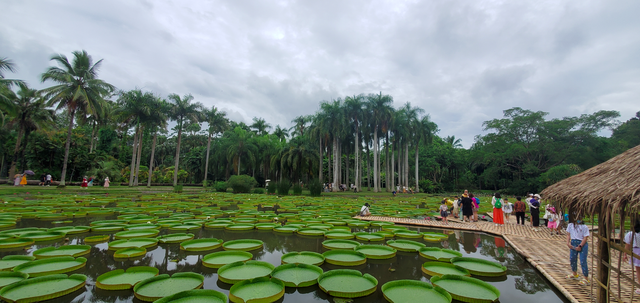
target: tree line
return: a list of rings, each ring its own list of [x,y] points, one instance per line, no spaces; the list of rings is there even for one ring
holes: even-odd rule
[[[64,185],[67,180],[76,181],[87,175],[137,186],[141,183],[190,183],[207,184],[228,179],[232,174],[253,176],[261,186],[268,180],[276,181],[287,180],[305,184],[313,180],[331,184],[334,191],[344,183],[349,189],[352,183],[357,190],[388,191],[401,187],[427,192],[451,191],[461,188],[503,190],[517,192],[534,191],[598,164],[633,146],[640,144],[640,113],[620,124],[617,111],[601,111],[576,117],[547,119],[548,113],[517,108],[505,110],[504,117],[483,122],[485,135],[478,135],[471,148],[465,150],[454,136],[440,137],[438,127],[422,109],[408,103],[394,109],[392,96],[379,93],[353,95],[322,102],[315,113],[293,119],[291,128],[275,127],[256,116],[250,124],[233,121],[215,106],[205,107],[190,94],[161,96],[141,89],[120,90],[97,76],[103,60],[95,62],[86,51],[75,51],[70,59],[61,54],[50,58],[57,65],[48,68],[41,74],[41,81],[52,85],[40,90],[31,89],[24,81],[5,78],[5,73],[15,72],[16,65],[7,58],[0,59],[0,130],[2,165],[0,176],[11,176],[26,169],[50,173]],[[607,129],[612,131],[612,136],[603,136]]]

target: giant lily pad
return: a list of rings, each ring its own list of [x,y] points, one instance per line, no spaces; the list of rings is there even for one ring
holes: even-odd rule
[[[238,223],[234,224],[231,224],[224,227],[224,229],[228,230],[239,231],[251,230],[255,228],[255,225],[250,223]]]
[[[49,231],[59,231],[64,232],[67,234],[77,234],[81,233],[88,232],[90,231],[91,227],[87,226],[63,226],[61,227],[57,227],[49,229]]]
[[[179,243],[184,241],[191,240],[194,238],[194,234],[188,233],[190,234],[184,233],[177,233],[173,234],[169,234],[157,237],[160,243]]]
[[[46,258],[66,256],[76,257],[87,254],[91,251],[91,246],[87,245],[65,245],[67,246],[53,247],[47,247],[39,249],[33,252],[33,256],[34,256],[38,259],[42,259]]]
[[[323,247],[327,249],[349,249],[351,250],[361,245],[359,242],[351,240],[333,239],[329,240],[326,240],[322,242]]]
[[[449,260],[453,264],[459,266],[468,270],[471,274],[479,276],[501,276],[506,274],[506,267],[498,263],[482,259],[466,257],[456,257]]]
[[[274,228],[273,231],[280,233],[284,233],[291,234],[296,232],[299,228],[294,226],[284,225],[286,226],[282,226]]]
[[[125,248],[119,249],[114,252],[114,258],[119,259],[135,258],[137,257],[144,256],[147,252],[145,248],[135,247],[131,247],[129,248]]]
[[[440,287],[450,293],[453,299],[463,302],[476,303],[487,303],[496,302],[500,296],[500,292],[497,288],[490,284],[481,280],[469,277],[456,275],[443,275],[442,277],[434,276],[430,280],[433,285]]]
[[[234,284],[244,280],[270,276],[271,271],[275,268],[272,264],[262,261],[248,260],[250,261],[243,261],[231,263],[223,266],[218,269],[218,277],[220,281],[230,284]]]
[[[35,257],[31,256],[19,255],[10,255],[6,256],[0,260],[0,271],[10,270],[19,265],[35,260]]]
[[[169,230],[176,231],[182,231],[197,230],[202,228],[202,225],[196,224],[178,224],[180,225],[175,225],[169,226]]]
[[[293,264],[284,264],[277,267],[272,271],[271,276],[284,282],[285,286],[290,287],[305,287],[317,284],[317,279],[323,272],[322,268],[314,265],[295,263]]]
[[[37,302],[60,297],[73,292],[85,286],[86,276],[79,274],[75,274],[68,276],[65,274],[54,274],[25,280],[6,286],[0,290],[0,298],[8,302]]]
[[[378,281],[372,276],[368,274],[362,274],[360,271],[347,269],[328,270],[318,278],[318,284],[323,291],[334,297],[353,298],[366,296],[372,293],[377,289]]]
[[[37,277],[47,275],[70,272],[81,268],[85,266],[87,259],[82,257],[75,258],[67,256],[65,257],[55,257],[37,260],[21,264],[13,268],[13,272],[21,272],[29,274],[30,277]]]
[[[0,289],[8,285],[27,279],[29,276],[28,274],[24,273],[5,271],[0,271]]]
[[[256,225],[255,223],[255,228],[259,230],[271,230],[276,227],[280,226],[279,224],[273,223],[257,223]]]
[[[354,251],[362,253],[369,259],[386,259],[393,258],[396,254],[397,250],[389,246],[381,245],[361,245],[356,247]]]
[[[242,261],[242,262],[250,260],[253,256],[251,253],[243,251],[221,251],[205,255],[202,259],[203,265],[210,268],[219,268],[225,265],[236,262]]]
[[[463,268],[450,263],[436,262],[430,261],[423,264],[421,268],[424,273],[431,276],[441,276],[446,274],[449,275],[453,275],[470,276],[469,271]]]
[[[175,294],[183,291],[197,289],[203,286],[204,276],[196,273],[188,272],[180,272],[172,275],[165,274],[149,278],[138,282],[134,287],[134,293],[135,297],[143,301],[152,302],[161,298]]]
[[[263,302],[265,303],[277,301],[284,296],[285,286],[282,281],[274,278],[264,277],[242,281],[232,286],[230,290],[229,301],[236,303]]]
[[[319,266],[323,264],[326,258],[321,254],[314,252],[303,251],[301,252],[290,252],[281,256],[281,262],[284,264],[288,264],[297,263],[314,265]]]
[[[196,239],[185,241],[180,244],[180,249],[188,251],[204,251],[213,250],[219,248],[223,244],[223,240],[212,238],[205,238],[201,239]]]
[[[422,248],[426,246],[425,244],[419,242],[408,240],[389,240],[388,242],[387,240],[387,245],[391,246],[399,251],[408,252],[415,252]]]
[[[112,241],[108,245],[109,250],[117,250],[127,248],[148,248],[157,245],[159,239],[153,238],[133,238],[131,239],[124,239]]]
[[[197,303],[226,303],[228,299],[226,295],[218,291],[206,289],[199,289],[195,290],[183,291],[163,298],[158,300],[154,301],[154,303],[190,303],[188,302]]]
[[[224,250],[236,250],[249,251],[261,248],[264,244],[261,240],[251,239],[242,239],[238,240],[234,240],[228,241],[226,242],[222,245]]]
[[[385,283],[381,288],[384,296],[390,303],[411,302],[421,302],[444,303],[450,303],[452,299],[451,295],[446,291],[439,287],[435,287],[426,282],[413,280],[397,280]]]
[[[299,235],[308,236],[324,236],[324,235],[326,231],[325,229],[315,228],[301,228],[297,230],[297,234]]]
[[[424,247],[419,250],[419,255],[427,259],[439,261],[444,262],[449,262],[453,258],[462,256],[462,253],[452,250],[446,249],[442,249],[435,247]]]
[[[95,235],[97,236],[92,236],[86,237],[82,240],[86,243],[99,243],[107,241],[110,239],[110,235]]]
[[[158,235],[160,231],[153,229],[138,229],[140,230],[136,230],[122,231],[115,234],[115,239],[124,239],[141,238],[145,238],[154,237]]]
[[[383,234],[377,233],[357,232],[359,233],[355,233],[356,240],[357,239],[363,241],[384,241],[385,239],[385,235]]]
[[[325,233],[325,237],[329,239],[351,239],[355,237],[356,236],[352,233],[346,230],[331,230],[326,232]]]
[[[126,271],[123,269],[117,269],[103,274],[97,277],[96,282],[96,287],[106,290],[124,290],[132,288],[137,283],[148,278],[158,275],[159,269],[147,266],[137,266],[135,267],[129,267]]]
[[[24,233],[19,237],[22,238],[32,239],[37,242],[44,241],[48,241],[60,239],[65,237],[66,233],[65,232],[57,231],[33,231],[35,232],[30,232]]]
[[[324,253],[323,254],[326,262],[331,264],[343,266],[355,266],[360,265],[366,263],[366,256],[362,253],[351,250],[342,250],[339,249],[335,250],[330,250]]]

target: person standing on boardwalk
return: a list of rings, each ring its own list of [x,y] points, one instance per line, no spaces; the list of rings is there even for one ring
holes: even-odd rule
[[[540,211],[539,210],[540,205],[539,198],[540,200],[540,195],[536,194],[529,202],[530,206],[530,212],[532,225],[535,231],[537,231],[537,227],[539,227],[539,215]]]
[[[519,197],[516,197],[516,202],[514,206],[514,210],[517,221],[517,224],[525,225],[525,220],[526,204],[520,200],[523,198]]]
[[[504,223],[504,214],[502,209],[503,205],[503,202],[500,193],[496,193],[494,197],[495,198],[495,202],[491,203],[493,204],[493,222],[494,222],[496,226],[505,224]]]
[[[551,235],[558,234],[560,233],[556,230],[559,222],[560,218],[556,212],[556,211],[555,207],[551,206],[547,209],[549,213],[547,217],[548,223],[547,221],[547,226],[551,231]]]
[[[463,221],[467,221],[471,222],[473,215],[473,203],[466,190],[465,189],[465,193],[463,194],[461,199],[462,203]]]
[[[446,198],[441,201],[441,205],[439,209],[440,213],[441,216],[444,223],[444,224],[448,224],[448,208],[446,204]]]
[[[513,211],[513,204],[509,202],[507,198],[504,198],[503,208],[505,220],[506,223],[510,223],[510,216]]]
[[[590,234],[588,227],[584,224],[582,220],[578,219],[573,223],[569,223],[567,227],[567,244],[570,249],[570,263],[572,274],[567,276],[568,279],[579,280],[580,285],[589,285],[587,256],[588,252],[588,243],[587,241]],[[583,277],[581,279],[577,272],[577,264],[578,258],[579,256]]]
[[[469,194],[469,198],[472,200],[473,204],[473,210],[472,208],[473,214],[473,220],[474,222],[478,222],[478,213],[480,201],[478,197],[474,197],[476,196],[473,194]]]
[[[636,221],[634,228],[634,231],[628,231],[624,238],[625,246],[626,250],[631,250],[635,254],[640,256],[640,221]],[[631,261],[631,266],[634,266],[636,275],[637,282],[640,282],[640,259],[636,258],[632,256]],[[628,254],[624,254],[624,260],[625,262],[629,260]],[[640,295],[640,288],[635,289],[635,294]]]
[[[527,198],[525,200],[526,204],[530,206],[529,207],[531,210],[531,205],[530,201],[534,198],[532,193],[528,193],[527,196]],[[533,227],[533,218],[534,217],[530,216],[530,223]]]

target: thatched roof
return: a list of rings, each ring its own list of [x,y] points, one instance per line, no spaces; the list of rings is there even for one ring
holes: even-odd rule
[[[600,211],[601,203],[606,203],[609,209],[616,211],[621,207],[626,207],[626,211],[636,212],[640,211],[640,145],[639,145],[597,166],[552,185],[542,191],[542,197],[558,203],[563,207],[568,207],[572,206],[581,213],[592,214]]]

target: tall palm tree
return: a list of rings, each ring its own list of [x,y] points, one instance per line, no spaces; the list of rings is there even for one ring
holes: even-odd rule
[[[40,92],[34,89],[29,88],[25,83],[22,82],[17,84],[19,89],[12,99],[13,106],[15,113],[8,122],[8,127],[16,126],[18,130],[14,152],[8,176],[12,177],[15,173],[19,155],[23,155],[30,132],[35,130],[48,128],[54,126],[54,111],[46,108],[46,104],[45,100],[41,98]]]
[[[462,146],[461,142],[462,140],[453,136],[448,136],[443,139],[448,145],[449,145],[454,148],[461,148]]]
[[[381,92],[378,94],[371,94],[367,97],[367,101],[366,105],[370,122],[369,123],[373,136],[373,155],[374,159],[373,168],[374,174],[373,178],[374,184],[374,192],[378,192],[380,189],[380,171],[379,146],[378,133],[381,127],[390,117],[392,110],[393,98],[388,95],[382,95]]]
[[[437,131],[437,125],[431,121],[429,115],[426,115],[419,120],[415,122],[415,161],[415,175],[416,191],[414,192],[419,192],[419,170],[418,172],[419,164],[419,146],[420,142],[424,142],[426,144],[432,144],[434,135]]]
[[[345,98],[345,110],[349,120],[348,123],[355,126],[355,142],[354,146],[355,156],[355,165],[354,169],[355,179],[354,183],[358,191],[361,191],[361,181],[360,162],[359,153],[361,149],[361,144],[359,140],[360,134],[360,127],[363,120],[364,110],[364,95],[360,94],[360,95],[349,96]]]
[[[255,162],[255,156],[258,152],[257,148],[253,142],[252,133],[245,130],[237,126],[232,132],[228,132],[232,143],[227,151],[227,155],[228,159],[233,160],[233,162],[237,163],[237,175],[240,175],[241,167],[241,161],[243,156],[247,156],[251,162]]]
[[[73,61],[70,63],[66,56],[61,54],[55,55],[50,60],[57,63],[61,67],[49,67],[41,77],[41,82],[52,81],[57,84],[42,90],[45,98],[49,100],[47,106],[56,106],[56,110],[67,109],[69,116],[69,122],[60,185],[64,187],[71,139],[71,135],[76,115],[81,115],[83,116],[95,114],[100,115],[105,97],[115,90],[114,86],[102,80],[98,79],[98,71],[101,64],[102,60],[97,61],[94,65],[92,58],[85,50],[73,52]]]
[[[9,79],[5,79],[4,71],[15,72],[17,70],[14,62],[7,58],[0,58],[0,108],[8,112],[13,112],[12,103],[10,100],[13,96],[13,92],[9,89],[14,85],[16,85],[24,82],[20,80]],[[4,115],[1,111],[0,115]]]
[[[281,128],[280,125],[276,125],[276,127],[273,133],[281,142],[286,142],[286,140],[289,135],[288,130],[284,128]]]
[[[259,135],[263,135],[268,134],[268,130],[271,129],[271,125],[266,122],[263,118],[253,117],[253,123],[249,126],[256,131],[254,132]]]
[[[170,111],[170,105],[163,99],[157,96],[151,103],[152,108],[154,108],[147,120],[148,125],[153,129],[154,134],[152,142],[148,176],[148,180],[147,187],[150,187],[153,174],[153,168],[155,152],[157,141],[157,136],[159,131],[166,129],[167,125],[167,117],[166,113]]]
[[[208,172],[211,141],[213,135],[224,132],[228,127],[228,120],[224,111],[219,111],[214,105],[210,110],[205,108],[203,111],[203,122],[208,122],[208,139],[206,155],[205,162],[205,167],[203,185],[206,184]]]
[[[311,122],[311,121],[313,117],[311,116],[298,116],[291,121],[295,125],[290,129],[293,130],[292,135],[292,136],[296,135],[300,136],[304,136],[305,131],[307,123]]]
[[[340,161],[340,149],[339,145],[341,141],[340,139],[343,135],[344,129],[344,121],[345,117],[343,111],[341,98],[330,102],[325,101],[321,103],[321,110],[322,114],[318,117],[321,119],[321,124],[332,141],[333,159],[333,176],[332,187],[334,191],[337,191],[340,183]]]
[[[120,119],[126,123],[134,125],[134,139],[132,147],[132,154],[130,172],[129,186],[136,186],[138,174],[137,169],[141,153],[142,140],[142,136],[145,122],[155,109],[151,103],[155,97],[149,92],[143,92],[139,89],[132,90],[120,92],[118,100],[119,107],[116,112]]]
[[[170,94],[168,98],[172,104],[171,109],[168,116],[173,120],[177,122],[177,127],[178,131],[176,151],[173,180],[173,186],[177,185],[180,151],[181,139],[184,123],[186,121],[195,122],[197,123],[201,117],[201,109],[203,108],[202,104],[196,102],[192,102],[194,98],[190,93],[182,97],[176,94]]]

